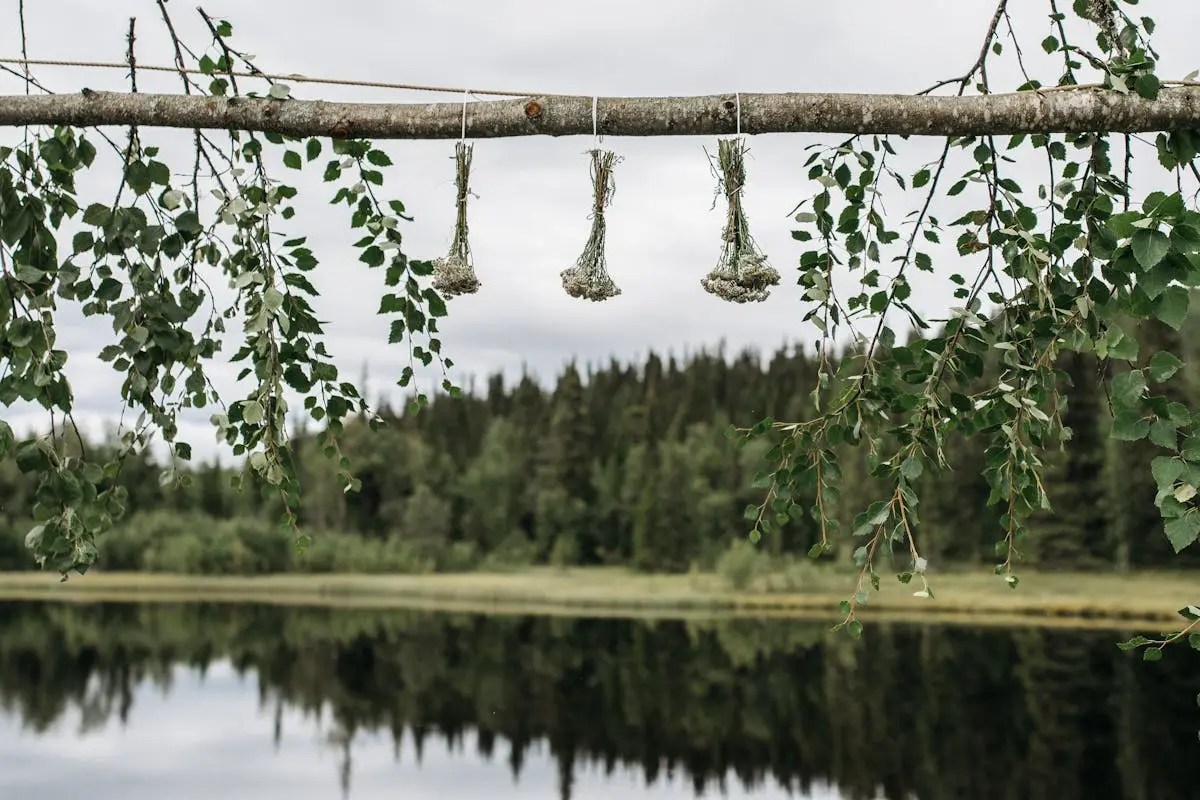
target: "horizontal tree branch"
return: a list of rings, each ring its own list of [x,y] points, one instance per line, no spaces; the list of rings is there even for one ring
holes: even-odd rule
[[[686,97],[607,97],[598,99],[597,132],[609,136],[727,135],[735,133],[740,102],[740,129],[745,134],[790,133],[890,134],[944,136],[1023,133],[1146,132],[1200,127],[1200,87],[1164,88],[1156,101],[1100,88],[1057,89],[966,97],[813,93],[717,95]],[[152,94],[103,93],[86,90],[77,95],[0,96],[0,127],[40,124],[145,126],[190,129],[240,129],[300,136],[361,137],[375,139],[458,139],[462,132],[463,103],[387,104]],[[587,135],[593,134],[592,97],[550,96],[467,103],[467,138]]]

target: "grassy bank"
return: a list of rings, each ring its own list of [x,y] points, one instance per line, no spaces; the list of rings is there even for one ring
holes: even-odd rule
[[[0,573],[0,598],[87,601],[192,601],[422,608],[612,616],[662,616],[727,615],[835,617],[837,603],[848,595],[855,578],[845,573],[813,571],[800,591],[733,591],[716,574],[642,575],[619,568],[532,568],[516,572],[415,575],[278,575],[255,577],[226,577],[133,573],[93,573],[61,582],[53,575],[38,573]],[[887,616],[949,621],[957,617],[980,621],[1060,622],[1136,623],[1154,626],[1177,619],[1176,609],[1195,600],[1196,576],[1187,573],[1075,574],[1023,572],[1019,589],[1011,590],[988,571],[939,574],[932,582],[935,599],[913,598],[912,588],[888,581],[861,614],[865,619]]]

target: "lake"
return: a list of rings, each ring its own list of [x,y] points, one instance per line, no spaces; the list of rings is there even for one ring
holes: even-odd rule
[[[647,621],[206,604],[73,604],[0,602],[0,798],[64,800],[85,794],[91,800],[192,800],[424,798],[729,798],[853,800],[1191,798],[1200,714],[1194,658],[1184,647],[1151,664],[1114,646],[1132,632],[869,624],[861,642],[828,631],[829,624],[789,620]]]

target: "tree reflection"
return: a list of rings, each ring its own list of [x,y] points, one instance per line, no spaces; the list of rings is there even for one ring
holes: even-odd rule
[[[1192,663],[1182,651],[1152,665],[1116,650],[1112,631],[1008,630],[874,624],[861,643],[827,633],[828,624],[785,621],[658,622],[458,615],[249,606],[2,603],[0,607],[0,706],[33,732],[46,731],[72,706],[80,710],[85,730],[112,718],[128,721],[135,685],[149,679],[168,692],[171,666],[184,663],[200,669],[227,658],[240,674],[256,673],[261,706],[273,710],[278,743],[285,706],[318,718],[340,758],[344,792],[350,793],[350,744],[358,732],[387,731],[396,745],[411,736],[419,759],[428,736],[439,736],[456,749],[470,733],[481,756],[491,759],[497,742],[507,745],[513,778],[518,778],[529,747],[542,744],[558,764],[561,797],[569,799],[577,769],[597,764],[607,773],[635,765],[650,784],[671,773],[686,776],[698,792],[721,791],[728,773],[750,789],[772,777],[793,791],[834,783],[847,798],[1024,800],[1108,797],[1189,797],[1188,764],[1200,715],[1193,705],[1176,702],[1189,694]]]

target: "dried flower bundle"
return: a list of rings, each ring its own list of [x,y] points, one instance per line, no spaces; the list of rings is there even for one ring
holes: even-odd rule
[[[434,262],[433,287],[439,292],[449,296],[474,293],[482,286],[474,271],[472,255],[468,241],[467,206],[469,176],[473,145],[460,141],[456,148],[457,216],[451,245],[448,254]]]
[[[615,187],[612,178],[612,173],[617,157],[612,151],[590,150],[594,201],[591,232],[583,252],[573,266],[561,272],[563,287],[569,296],[601,302],[622,293],[607,272],[604,249],[606,228],[604,209],[611,201]]]
[[[746,151],[743,138],[718,140],[719,192],[725,195],[727,202],[727,217],[723,237],[722,254],[717,266],[700,282],[705,290],[726,300],[739,303],[764,301],[770,296],[770,287],[780,284],[780,274],[767,263],[767,258],[758,248],[749,232],[747,216],[742,206],[742,193],[745,182],[744,157]]]

